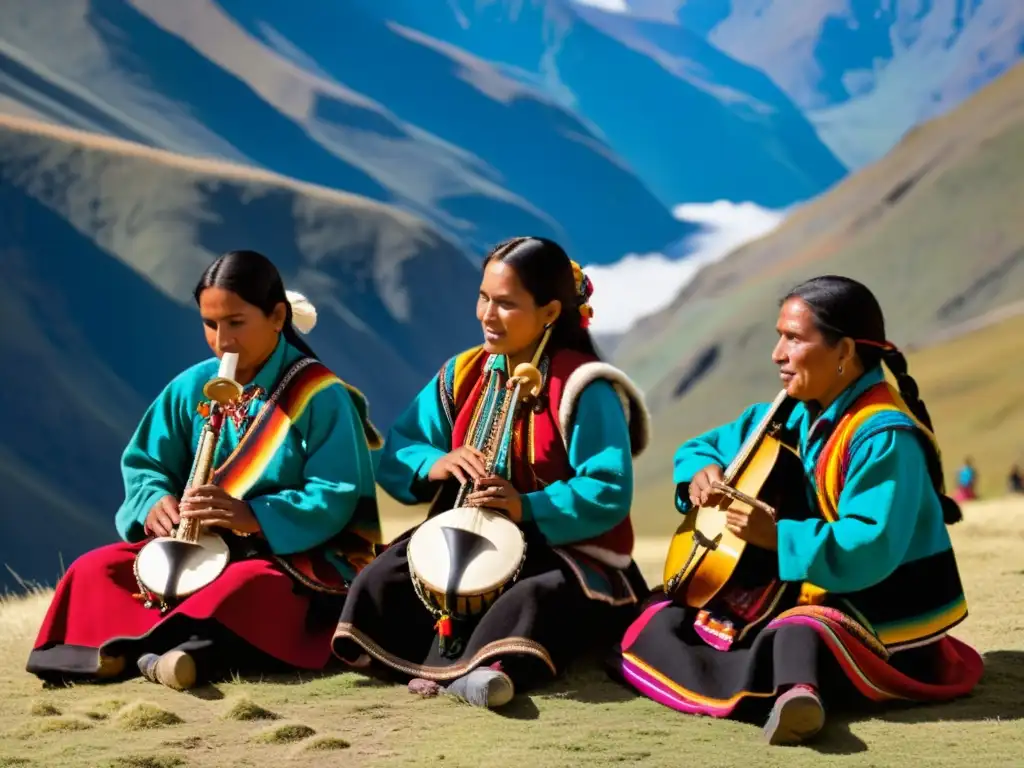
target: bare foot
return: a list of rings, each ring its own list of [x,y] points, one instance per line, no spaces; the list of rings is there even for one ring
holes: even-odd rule
[[[418,694],[425,697],[429,697],[436,696],[441,691],[441,687],[437,682],[419,678],[410,681],[408,685],[408,689],[410,693]]]

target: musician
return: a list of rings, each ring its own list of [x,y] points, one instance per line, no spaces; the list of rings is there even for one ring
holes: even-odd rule
[[[848,278],[824,275],[800,284],[784,298],[777,323],[778,341],[772,355],[793,408],[779,436],[797,448],[807,482],[793,494],[807,493],[810,517],[794,519],[756,507],[748,514],[730,510],[726,527],[777,565],[778,584],[759,592],[747,582],[744,592],[729,586],[700,612],[660,595],[646,606],[623,637],[613,672],[650,698],[683,712],[725,717],[774,701],[763,732],[770,744],[791,744],[813,738],[825,724],[825,703],[847,702],[857,691],[871,700],[941,700],[969,693],[981,677],[982,661],[974,650],[946,634],[967,616],[967,605],[946,525],[961,519],[957,505],[944,495],[942,471],[930,417],[902,353],[887,339],[882,311],[868,287]],[[675,455],[676,507],[683,513],[722,500],[713,486],[766,414],[768,404],[749,407],[738,419],[683,443]],[[894,375],[899,390],[887,384],[882,364]]]
[[[481,616],[449,621],[430,612],[414,590],[407,551],[412,530],[399,537],[355,580],[334,638],[334,652],[346,662],[375,661],[375,666],[409,681],[410,691],[430,696],[443,691],[476,705],[495,708],[510,701],[515,692],[541,683],[559,673],[573,656],[596,644],[614,642],[647,589],[632,559],[633,533],[630,517],[633,483],[631,458],[647,444],[648,418],[640,393],[624,374],[600,360],[589,335],[591,283],[557,243],[540,238],[518,237],[497,245],[486,258],[476,307],[484,343],[448,360],[390,429],[377,469],[378,484],[390,495],[408,505],[434,501],[433,512],[449,509],[461,484],[473,483],[463,506],[491,508],[519,524],[527,539],[526,558],[518,577]],[[511,460],[488,471],[486,455],[467,443],[471,420],[483,415],[519,364],[534,360],[540,347],[540,396],[517,412],[512,430],[504,432]]]
[[[295,331],[299,322],[307,333],[315,320],[315,310],[300,294],[286,294],[280,273],[266,257],[253,251],[232,251],[216,260],[203,274],[194,291],[209,345],[216,356],[177,374],[145,412],[121,458],[125,497],[114,521],[122,542],[101,547],[78,558],[60,581],[28,661],[27,670],[49,681],[107,680],[140,674],[174,689],[184,689],[234,673],[322,668],[330,658],[330,641],[347,584],[370,558],[380,537],[370,450],[383,442],[369,420],[365,398],[329,372]],[[233,550],[229,565],[213,582],[162,611],[132,573],[138,552],[154,536],[173,536],[176,525],[190,518],[225,537]],[[210,406],[203,393],[204,385],[219,372],[218,358],[229,352],[238,354],[236,380],[244,391],[228,410],[214,457],[214,467],[224,469],[220,483],[188,486],[194,455]]]

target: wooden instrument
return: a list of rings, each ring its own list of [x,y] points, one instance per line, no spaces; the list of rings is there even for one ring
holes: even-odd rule
[[[526,539],[520,527],[503,514],[484,508],[464,506],[464,500],[474,484],[471,479],[459,489],[453,508],[429,517],[411,536],[407,549],[410,577],[420,600],[435,617],[442,650],[452,634],[452,618],[463,620],[479,618],[517,578],[526,556]],[[487,473],[493,473],[497,464],[498,452],[513,429],[520,404],[529,397],[537,398],[543,385],[537,364],[549,331],[540,344],[532,362],[519,364],[505,385],[504,397],[480,415],[479,426],[470,437],[470,443],[484,454]]]
[[[788,395],[783,389],[776,397],[767,413],[723,474],[723,482],[712,484],[722,497],[717,505],[690,509],[671,540],[664,568],[664,591],[693,608],[703,608],[727,587],[747,589],[767,584],[777,570],[774,553],[749,545],[725,528],[727,510],[749,512],[757,506],[777,518],[779,509],[786,508],[786,517],[805,517],[810,514],[803,466],[797,452],[776,437],[786,420],[779,415]]]
[[[146,599],[146,607],[153,607],[155,597],[162,612],[166,612],[171,602],[194,593],[211,583],[223,573],[230,559],[229,547],[224,538],[213,531],[203,529],[198,520],[182,519],[172,537],[156,537],[146,544],[135,557],[134,572],[141,593]],[[217,376],[206,383],[204,393],[210,401],[210,413],[201,433],[187,489],[207,484],[212,474],[215,452],[224,418],[224,407],[241,396],[243,388],[234,378],[238,355],[234,353],[225,353]]]

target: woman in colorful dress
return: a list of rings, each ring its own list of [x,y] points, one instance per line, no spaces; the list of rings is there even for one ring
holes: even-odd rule
[[[773,353],[791,409],[777,436],[798,451],[795,472],[807,478],[789,505],[807,515],[790,515],[780,504],[777,522],[767,510],[728,511],[726,528],[769,564],[760,589],[727,587],[699,611],[661,594],[650,601],[623,636],[613,672],[646,696],[682,712],[720,717],[756,713],[759,703],[774,702],[763,731],[770,744],[792,744],[813,738],[825,725],[824,701],[845,702],[853,690],[873,701],[903,700],[936,701],[968,694],[981,677],[982,660],[976,651],[946,634],[967,617],[967,606],[947,526],[961,518],[957,505],[945,495],[939,453],[929,416],[903,355],[886,338],[883,313],[867,287],[848,278],[824,275],[797,286],[784,298],[777,324],[779,339]],[[771,408],[769,404],[752,405],[738,419],[683,443],[675,455],[676,506],[682,513],[721,502],[721,495],[714,485]],[[882,362],[896,378],[898,389],[886,383]]]
[[[302,296],[286,292],[278,271],[266,257],[253,251],[233,251],[219,258],[206,270],[194,291],[209,345],[216,356],[177,374],[146,411],[121,459],[126,496],[114,520],[122,542],[104,546],[78,557],[60,581],[28,661],[27,670],[48,681],[108,680],[137,674],[175,689],[186,689],[236,672],[322,669],[330,659],[330,641],[348,584],[372,556],[381,538],[370,452],[383,442],[368,418],[367,400],[324,366],[295,330],[310,331],[316,312]],[[154,537],[168,537],[187,518],[225,537],[232,559],[218,579],[170,605],[142,588],[134,571],[137,554]],[[211,483],[199,485],[189,482],[193,459],[211,404],[204,399],[204,384],[219,374],[219,360],[226,352],[238,355],[234,380],[244,388],[227,409],[213,459]]]
[[[558,244],[541,238],[520,237],[501,243],[486,257],[476,310],[485,342],[448,360],[390,429],[377,469],[378,484],[395,499],[410,505],[434,501],[430,514],[452,508],[459,485],[473,483],[464,505],[497,510],[519,525],[526,538],[526,557],[518,577],[481,616],[451,622],[429,611],[411,581],[407,547],[415,528],[400,536],[356,579],[342,613],[334,640],[334,652],[348,663],[373,662],[409,681],[410,691],[430,696],[444,691],[477,706],[496,708],[510,701],[515,693],[552,679],[574,656],[598,645],[613,643],[632,617],[647,588],[632,559],[633,533],[630,516],[633,487],[631,456],[639,454],[647,444],[649,423],[641,394],[624,374],[599,359],[586,326],[591,316],[589,280]],[[543,378],[539,396],[516,411],[514,428],[506,431],[508,456],[489,471],[483,455],[466,436],[478,416],[506,390],[510,371],[534,360]]]

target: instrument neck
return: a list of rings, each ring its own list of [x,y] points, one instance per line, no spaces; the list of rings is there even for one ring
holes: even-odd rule
[[[488,385],[497,388],[496,394],[500,402],[496,407],[492,406],[479,415],[483,420],[480,429],[475,431],[471,445],[484,454],[486,474],[493,474],[497,466],[499,453],[511,439],[521,399],[522,384],[518,379],[514,381],[511,388],[506,388],[498,377],[493,377]],[[454,507],[465,506],[465,500],[475,483],[470,479],[459,488]],[[486,390],[483,396],[485,405],[489,399]],[[505,460],[511,465],[512,456],[508,455]]]
[[[511,376],[513,371],[521,364],[528,363],[535,367],[539,366],[541,358],[550,340],[553,330],[553,324],[545,328],[544,332],[535,342],[525,349],[512,355],[505,355],[508,375]]]
[[[185,490],[189,490],[208,484],[212,474],[216,446],[223,422],[223,411],[220,405],[211,402],[210,416],[202,430],[194,459],[192,471]],[[176,531],[175,537],[179,540],[197,543],[201,529],[199,522],[191,519],[184,519],[180,523]]]
[[[733,483],[736,476],[765,436],[783,405],[787,400],[787,392],[784,388],[777,395],[767,412],[758,425],[724,473],[723,480],[727,485]]]

